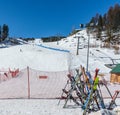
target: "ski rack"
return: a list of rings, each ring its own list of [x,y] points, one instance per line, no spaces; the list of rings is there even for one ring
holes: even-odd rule
[[[109,105],[108,109],[112,109],[112,107],[115,103],[116,106],[115,101],[117,97],[120,92],[120,90],[116,90],[113,96],[112,95],[112,99]]]
[[[79,75],[78,72],[80,71],[76,70],[76,74],[77,72],[76,77],[72,76],[69,74],[67,75],[69,79],[71,86],[70,90],[68,91],[67,92],[64,88],[63,91],[66,95],[67,95],[64,106],[62,107],[65,108],[67,107],[67,103],[69,99],[70,101],[72,99],[74,103],[75,101],[75,104],[79,105],[81,104],[77,101],[76,97],[73,96],[73,93],[74,91],[81,102],[82,104],[83,102],[83,94],[80,92],[83,92],[83,89],[82,91],[78,89],[82,89],[82,84],[83,86],[82,80],[81,82],[80,78],[82,74],[80,73]]]
[[[120,90],[116,90],[114,95],[112,97],[112,95],[106,84],[102,82],[99,82],[99,78],[98,75],[99,69],[96,69],[95,71],[94,80],[92,77],[90,73],[85,71],[84,67],[80,66],[80,69],[76,69],[76,74],[77,75],[73,76],[70,74],[67,75],[68,79],[68,80],[65,86],[62,90],[61,98],[65,93],[66,97],[64,97],[65,101],[63,108],[67,108],[67,102],[72,100],[75,104],[77,106],[82,108],[83,110],[83,115],[87,115],[86,114],[91,112],[92,111],[97,111],[101,109],[113,109],[113,105],[115,104],[117,106],[115,102],[115,101],[117,97],[120,92]],[[106,88],[111,98],[111,102],[110,103],[108,108],[104,103],[104,100],[102,94],[102,92],[100,88],[100,85],[104,85]],[[66,87],[69,83],[70,85],[70,89],[68,90],[67,91]],[[60,101],[60,99],[58,103],[59,105]],[[77,95],[74,95],[75,94]]]

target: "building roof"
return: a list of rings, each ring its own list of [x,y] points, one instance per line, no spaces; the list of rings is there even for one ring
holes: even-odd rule
[[[120,73],[120,64],[117,64],[111,71],[110,73]]]

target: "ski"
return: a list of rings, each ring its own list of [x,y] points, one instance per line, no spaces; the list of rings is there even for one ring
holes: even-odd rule
[[[103,99],[102,95],[101,97],[98,90],[96,90],[97,96],[99,98],[99,102],[100,104],[102,109],[105,109],[105,105]]]
[[[90,92],[86,100],[86,101],[82,107],[84,110],[83,115],[86,115],[86,113],[91,102],[93,97],[93,93],[97,90],[97,86],[99,82],[99,78],[97,76],[99,70],[97,69],[96,68],[95,73],[93,84],[91,88]]]
[[[120,92],[120,90],[116,90],[114,94],[110,103],[108,109],[113,109],[111,108],[114,103],[115,105],[115,101],[117,97]]]
[[[86,72],[86,73],[89,78],[90,85],[91,84],[93,84],[93,80],[91,75],[90,72]],[[98,109],[100,109],[100,107],[97,100],[97,95],[96,95],[93,97],[97,105]]]
[[[68,99],[72,99],[74,103],[75,102],[77,105],[81,105],[77,102],[77,99],[76,98],[72,96],[71,92],[67,91],[64,89],[63,88],[63,92],[67,95],[67,97],[66,101],[63,107],[64,108],[65,108],[67,103]]]
[[[59,99],[58,106],[60,103],[61,99],[63,96],[64,92],[62,90],[61,98]],[[64,90],[66,88],[69,82],[68,80],[64,87]]]

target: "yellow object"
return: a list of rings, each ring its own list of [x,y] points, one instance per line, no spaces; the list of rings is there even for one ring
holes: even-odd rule
[[[97,88],[98,83],[99,81],[99,77],[95,77],[97,78],[95,79],[93,89],[96,90]]]

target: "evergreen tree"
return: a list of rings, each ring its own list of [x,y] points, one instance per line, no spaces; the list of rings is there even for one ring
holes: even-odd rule
[[[113,7],[110,7],[109,11],[108,9],[107,18],[107,27],[106,25],[108,39],[107,40],[107,41],[110,45],[110,40],[111,42],[113,35],[112,37],[113,32],[113,30],[112,32],[114,25],[113,27],[114,23],[113,25],[114,20],[113,15]]]
[[[113,15],[113,7],[110,7],[109,11],[108,9],[107,18],[108,22],[107,25],[108,23],[108,28],[112,29],[114,24],[113,25],[114,20]]]
[[[107,24],[107,16],[106,12],[103,16],[102,20],[103,26],[103,30],[106,30]]]
[[[109,43],[113,40],[113,37],[114,39],[113,33],[119,30],[120,30],[120,6],[119,4],[115,4],[115,5],[110,7],[108,10],[103,16],[98,14],[98,13],[93,17],[92,17],[90,21],[87,25],[86,28],[87,26],[87,30],[96,32],[96,37],[98,38],[102,38],[101,35],[102,35],[102,31],[104,31],[104,34],[105,32],[108,39],[105,40]],[[90,24],[93,23],[93,25],[91,28]]]
[[[80,28],[84,28],[84,24],[80,24]]]
[[[113,11],[113,29],[116,30],[119,28],[120,24],[120,8],[119,4],[115,4]]]
[[[97,13],[95,17],[95,25],[97,25],[98,24],[99,14]]]
[[[1,25],[0,28],[0,43],[2,41],[1,34]]]
[[[4,24],[2,28],[2,39],[3,41],[8,37],[9,33],[9,29],[8,25]]]
[[[99,15],[97,27],[97,37],[101,39],[101,35],[103,28],[103,20],[101,15]]]

